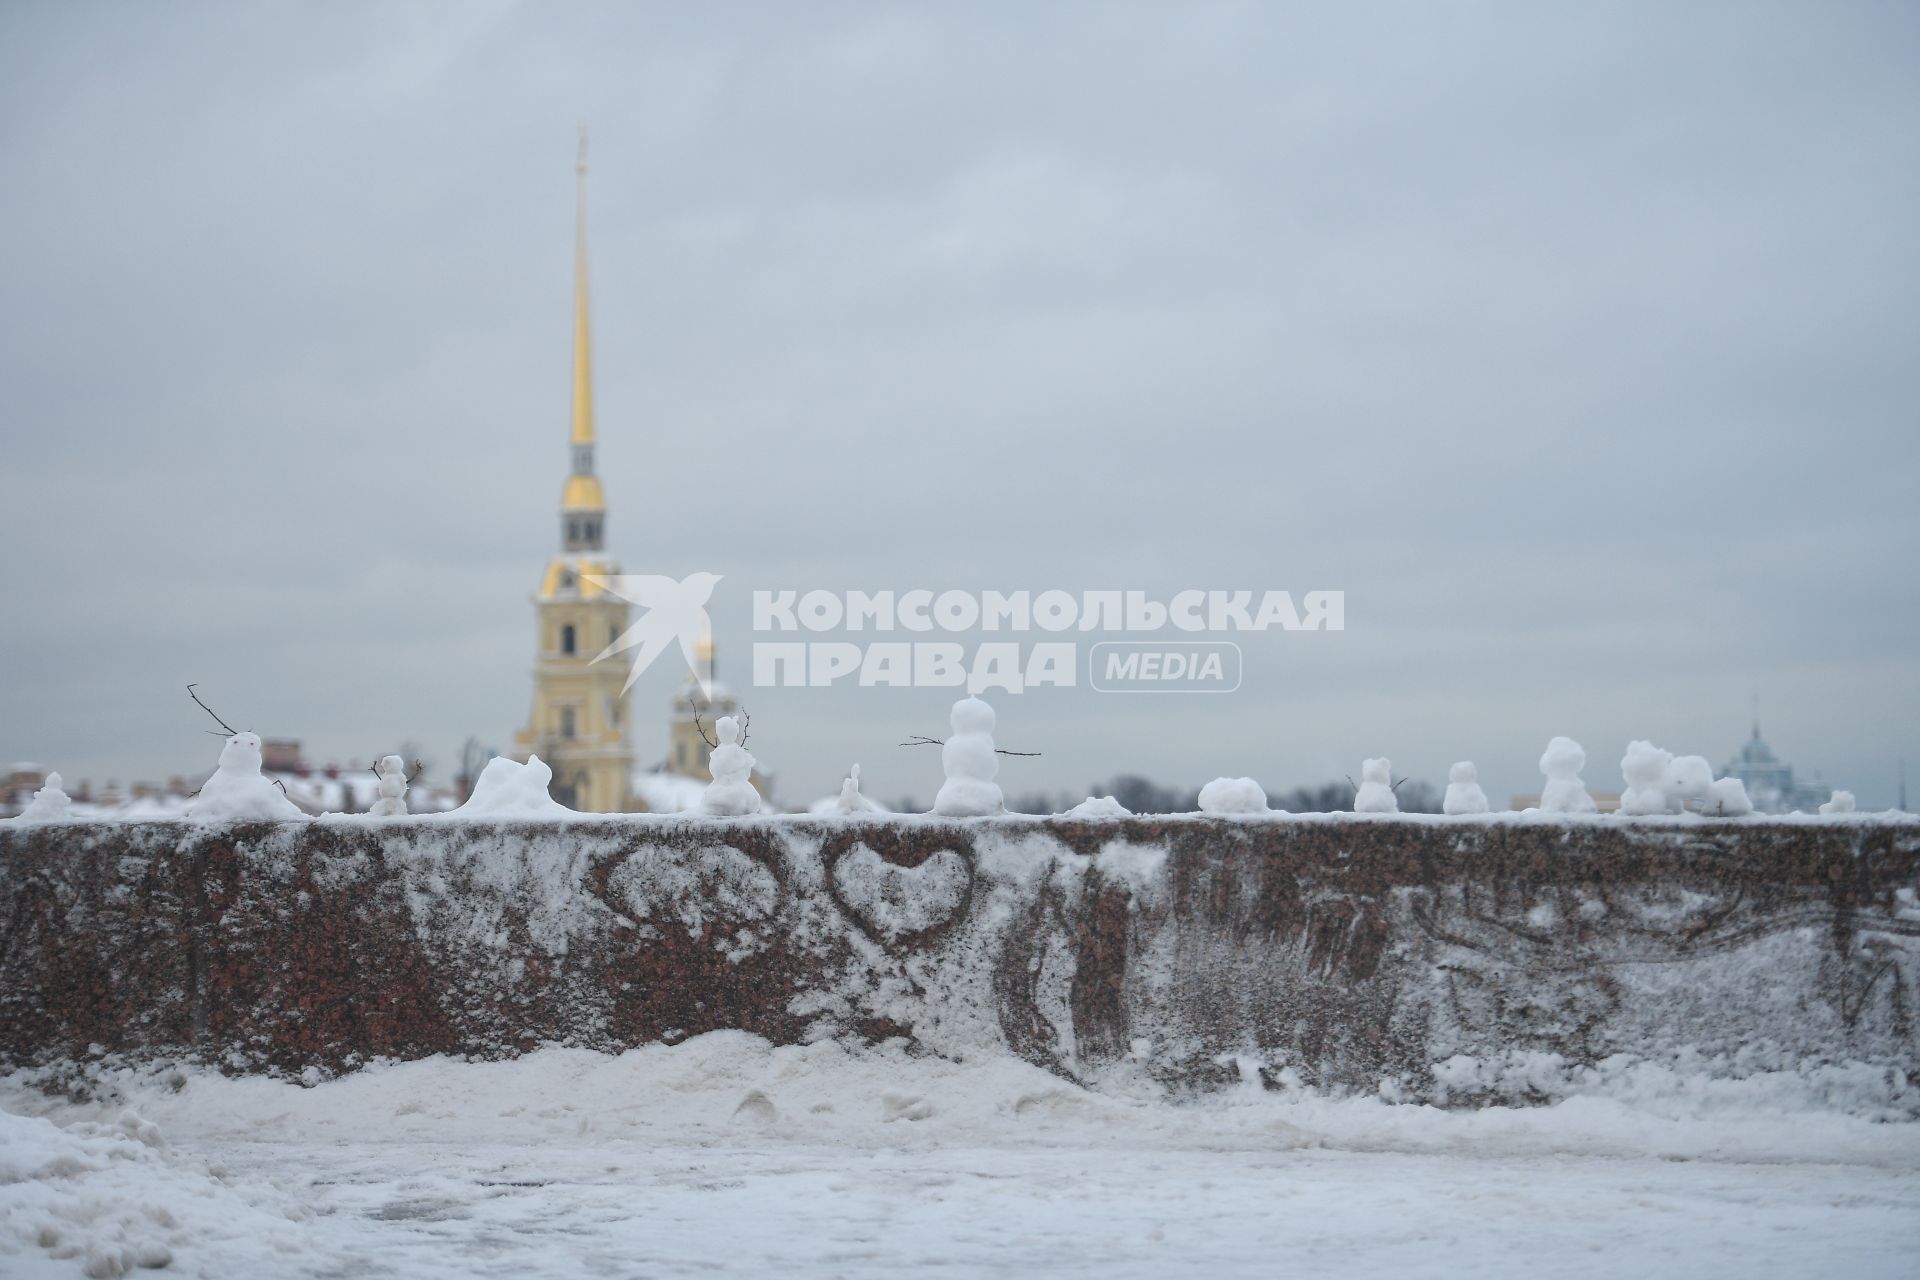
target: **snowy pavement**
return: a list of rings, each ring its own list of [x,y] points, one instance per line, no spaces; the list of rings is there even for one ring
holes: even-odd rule
[[[775,1050],[748,1035],[721,1033],[613,1057],[557,1048],[505,1063],[422,1062],[383,1066],[315,1086],[154,1070],[99,1072],[100,1101],[56,1102],[16,1078],[0,1083],[0,1275],[69,1276],[166,1261],[170,1273],[215,1276],[896,1275],[919,1268],[944,1274],[1541,1276],[1913,1276],[1920,1267],[1920,1124],[1875,1122],[1832,1080],[1639,1084],[1542,1108],[1451,1111],[1245,1090],[1195,1104],[1087,1091],[1005,1058],[964,1064],[823,1045]]]

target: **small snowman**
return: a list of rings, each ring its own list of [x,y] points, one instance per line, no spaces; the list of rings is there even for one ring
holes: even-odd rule
[[[1667,797],[1668,811],[1674,813],[1685,812],[1691,802],[1698,806],[1705,806],[1708,802],[1712,779],[1712,767],[1702,755],[1675,756],[1667,767],[1662,784]]]
[[[1471,762],[1455,762],[1450,768],[1448,784],[1443,801],[1443,813],[1450,815],[1486,814],[1489,810],[1488,800],[1477,780],[1477,767]]]
[[[379,817],[404,816],[409,812],[406,800],[408,781],[404,762],[400,756],[390,754],[380,759],[374,767],[377,783],[377,797],[369,810],[369,816]]]
[[[1538,764],[1546,780],[1539,806],[1543,811],[1558,813],[1594,813],[1598,806],[1585,788],[1580,776],[1586,761],[1584,749],[1572,739],[1557,735],[1549,743]]]
[[[1703,812],[1716,816],[1736,817],[1752,814],[1753,807],[1741,779],[1734,777],[1724,777],[1710,783]]]
[[[849,775],[843,783],[842,790],[835,804],[836,811],[843,813],[868,813],[883,812],[880,806],[865,796],[860,789],[860,766],[856,763],[851,766]]]
[[[1854,813],[1856,806],[1855,796],[1848,790],[1834,790],[1830,800],[1819,805],[1818,812],[1823,815]],[[50,775],[51,782],[58,775]]]
[[[17,816],[17,820],[23,823],[67,820],[70,816],[69,798],[62,788],[62,778],[58,772],[50,772],[46,776],[42,787],[35,792],[26,808]]]
[[[970,696],[954,703],[950,716],[951,734],[943,745],[942,758],[945,780],[936,797],[934,813],[957,817],[997,815],[1006,811],[1001,789],[994,781],[999,767],[993,735],[997,717],[990,705],[982,699]]]
[[[1354,811],[1369,813],[1395,813],[1399,812],[1397,799],[1390,783],[1391,768],[1389,759],[1383,757],[1364,760],[1361,770],[1361,782],[1354,801]]]
[[[712,781],[702,795],[701,808],[706,813],[718,816],[735,816],[758,813],[762,808],[761,798],[750,782],[756,761],[741,743],[742,734],[740,724],[733,716],[722,716],[716,723],[716,732],[719,742],[712,750],[709,765]]]
[[[1641,816],[1663,814],[1670,812],[1670,802],[1665,782],[1674,758],[1671,752],[1664,750],[1645,740],[1635,740],[1630,743],[1621,762],[1622,774],[1626,784],[1619,806],[1620,814]]]
[[[300,820],[307,816],[273,783],[262,774],[261,739],[254,733],[244,732],[231,735],[222,749],[216,769],[187,808],[187,816],[204,820]]]

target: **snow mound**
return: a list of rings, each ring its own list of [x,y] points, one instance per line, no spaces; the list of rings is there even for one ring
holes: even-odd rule
[[[1714,781],[1709,785],[1708,796],[1702,811],[1712,816],[1744,816],[1752,813],[1753,807],[1741,779],[1733,777],[1726,777]]]
[[[856,763],[851,766],[848,777],[844,780],[842,789],[838,797],[821,811],[843,813],[874,813],[885,812],[884,808],[863,794],[860,787],[860,766]]]
[[[1131,812],[1111,796],[1105,797],[1090,797],[1066,811],[1062,816],[1075,819],[1096,819],[1119,818],[1131,816]]]
[[[9,1097],[0,1108],[0,1274],[120,1277],[140,1270],[166,1268],[216,1243],[226,1258],[250,1274],[269,1274],[285,1266],[289,1252],[297,1248],[293,1219],[307,1215],[298,1205],[265,1209],[231,1188],[201,1161],[169,1153],[157,1127],[130,1110],[90,1103],[62,1127],[41,1116],[21,1114],[34,1100]]]
[[[1265,791],[1255,780],[1246,777],[1236,778],[1220,777],[1209,782],[1200,790],[1198,802],[1201,812],[1219,815],[1260,814],[1270,812]]]
[[[476,782],[471,797],[454,812],[457,816],[510,818],[571,816],[573,812],[553,799],[549,790],[552,778],[551,768],[536,755],[530,755],[525,765],[502,756],[487,762]]]

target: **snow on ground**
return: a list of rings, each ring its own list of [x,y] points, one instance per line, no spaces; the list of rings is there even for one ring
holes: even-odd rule
[[[47,1096],[23,1073],[0,1080],[0,1275],[70,1276],[169,1263],[169,1274],[223,1276],[897,1275],[920,1267],[955,1276],[1003,1274],[1525,1276],[1913,1276],[1920,1253],[1920,1125],[1872,1120],[1889,1085],[1850,1070],[1705,1082],[1642,1065],[1593,1076],[1593,1091],[1549,1108],[1452,1111],[1247,1087],[1198,1101],[1170,1102],[1139,1081],[1096,1094],[1006,1057],[958,1062],[822,1043],[776,1049],[745,1033],[722,1032],[615,1056],[552,1048],[506,1063],[388,1063],[307,1088],[298,1082],[157,1067],[92,1070],[85,1102]],[[1441,1068],[1467,1088],[1490,1068],[1458,1060]]]

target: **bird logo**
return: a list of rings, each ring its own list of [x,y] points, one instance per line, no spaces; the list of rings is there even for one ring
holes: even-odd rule
[[[710,621],[705,607],[722,575],[697,571],[678,581],[664,575],[582,575],[586,580],[645,610],[639,618],[591,661],[597,663],[619,653],[638,648],[622,692],[628,691],[641,673],[675,640],[704,694],[711,700]]]

